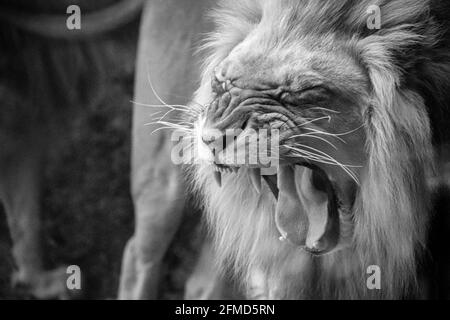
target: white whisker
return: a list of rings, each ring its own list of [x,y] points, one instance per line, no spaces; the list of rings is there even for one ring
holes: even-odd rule
[[[296,138],[306,137],[313,138],[320,140],[328,144],[334,148],[336,150],[338,150],[338,148],[332,143],[326,139],[321,137],[316,136],[310,133],[306,133],[304,134],[296,135],[289,138],[289,139]]]
[[[319,107],[312,107],[305,109],[305,111],[312,110],[321,110],[337,114],[340,114],[340,112],[335,110],[327,109],[329,108]]]
[[[300,153],[307,154],[305,155],[316,157],[316,161],[324,163],[326,162],[327,164],[339,166],[359,185],[359,181],[354,172],[349,169],[349,167],[355,168],[360,166],[349,165],[343,164],[338,161],[334,158],[328,154],[322,151],[312,147],[306,145],[300,144],[295,144],[295,145],[303,148],[301,149],[290,146],[284,145],[288,148]],[[312,152],[305,150],[305,148],[314,151]]]
[[[331,116],[327,115],[329,116],[325,116],[313,119],[300,124],[297,126],[295,127],[302,127],[308,124],[313,123],[317,121],[318,121],[322,120],[327,119],[329,123],[331,120]]]

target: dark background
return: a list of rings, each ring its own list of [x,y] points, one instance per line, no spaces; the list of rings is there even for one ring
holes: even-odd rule
[[[139,21],[135,21],[102,40],[102,46],[106,47],[110,57],[106,65],[107,75],[103,82],[106,90],[98,100],[90,105],[84,106],[66,123],[60,139],[50,146],[51,152],[46,163],[42,211],[45,260],[48,268],[64,265],[76,264],[80,266],[83,280],[83,289],[80,297],[94,299],[116,299],[123,249],[134,228],[133,209],[129,191],[130,151],[130,136],[135,58],[139,26]],[[198,213],[193,210],[188,210],[186,217],[165,260],[164,273],[161,277],[161,298],[181,298],[185,280],[193,265],[198,244]],[[11,253],[11,242],[4,212],[0,206],[0,299],[30,298],[18,288],[11,288],[10,277],[15,265]]]

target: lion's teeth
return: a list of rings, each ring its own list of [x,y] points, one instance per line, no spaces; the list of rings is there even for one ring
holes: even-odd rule
[[[256,191],[259,193],[261,192],[261,171],[259,168],[255,168],[253,169],[249,169],[249,173],[251,181]]]
[[[215,171],[214,174],[214,178],[219,187],[221,187],[222,182],[221,179],[222,181],[221,176],[221,172],[217,171]]]

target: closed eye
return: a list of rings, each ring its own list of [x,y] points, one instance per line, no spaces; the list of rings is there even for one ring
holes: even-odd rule
[[[281,96],[281,102],[285,104],[292,105],[298,105],[302,104],[319,102],[321,101],[328,100],[332,92],[328,88],[321,86],[313,86],[315,87],[310,87],[302,90],[293,92],[294,91],[288,91],[284,92]]]

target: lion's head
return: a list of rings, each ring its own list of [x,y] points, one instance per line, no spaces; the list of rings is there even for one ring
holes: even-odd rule
[[[445,94],[442,82],[450,78],[449,56],[440,51],[436,22],[431,16],[429,3],[423,0],[385,1],[346,1],[249,0],[224,3],[214,14],[218,27],[205,44],[209,54],[200,88],[194,99],[192,125],[197,161],[194,178],[203,196],[209,222],[215,235],[221,260],[246,279],[256,269],[263,271],[274,298],[318,297],[325,298],[402,297],[416,294],[418,289],[417,268],[425,244],[429,207],[429,189],[425,181],[433,172],[433,155],[430,116]],[[275,171],[261,177],[262,164],[230,162],[226,151],[248,152],[249,141],[269,140],[276,128],[280,147],[267,155],[278,163]],[[369,291],[366,286],[366,270],[371,265],[379,265],[381,272],[381,290]],[[381,30],[367,28],[368,8],[376,4],[381,10]],[[269,129],[269,134],[261,135],[262,129]]]

